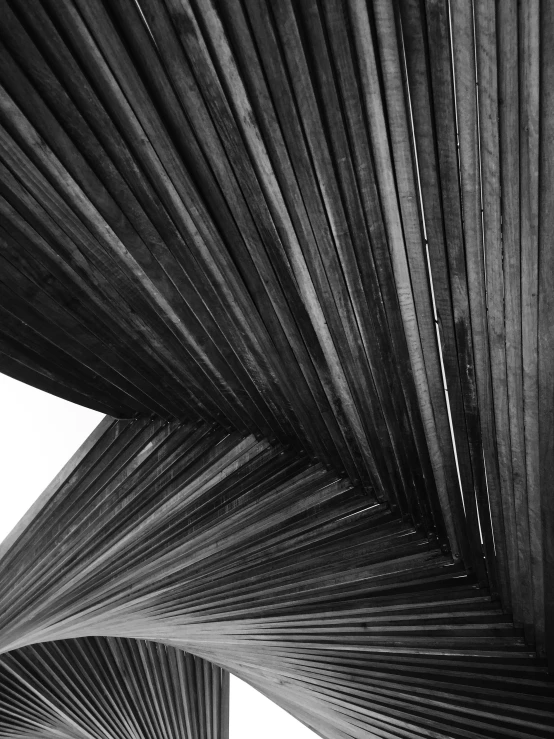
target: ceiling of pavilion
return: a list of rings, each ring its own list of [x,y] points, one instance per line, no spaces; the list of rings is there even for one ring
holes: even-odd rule
[[[317,495],[313,469],[349,492],[343,505],[384,511],[495,602],[540,662],[554,653],[554,502],[550,471],[554,448],[554,284],[554,46],[554,9],[549,2],[448,2],[444,0],[282,0],[270,4],[262,0],[1,0],[0,44],[0,370],[26,382],[130,423],[122,428],[195,427],[194,448],[206,454],[210,445],[245,443],[254,455],[284,455],[309,482],[302,495]],[[47,521],[41,511],[16,531],[24,537]],[[17,639],[42,638],[40,619]],[[313,566],[331,568],[332,545]],[[17,536],[0,549],[15,558]],[[212,501],[226,511],[224,489]],[[76,500],[85,500],[86,489],[75,488]],[[48,556],[59,557],[54,540]]]

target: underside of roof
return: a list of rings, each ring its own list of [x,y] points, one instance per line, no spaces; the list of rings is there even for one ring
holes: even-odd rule
[[[170,660],[201,659],[245,678],[324,737],[545,737],[553,735],[552,684],[546,673],[554,658],[554,370],[554,5],[546,0],[372,0],[0,0],[0,371],[61,397],[103,412],[109,416],[0,548],[0,651],[44,656],[57,674],[60,653],[45,641],[62,640],[63,659],[79,661],[80,644],[102,656],[121,639],[147,639],[167,646],[127,646]],[[219,739],[206,722],[193,739]],[[0,697],[0,736],[16,736],[5,729]],[[34,705],[21,695],[21,716]]]
[[[229,699],[229,676],[227,672],[199,658],[170,647],[140,640],[104,638],[88,638],[34,645],[0,656],[0,735],[4,739],[14,739],[32,736],[44,739],[200,739],[228,739]]]

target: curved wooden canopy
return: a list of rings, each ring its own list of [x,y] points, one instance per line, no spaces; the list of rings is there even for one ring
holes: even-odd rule
[[[166,739],[226,739],[228,735],[229,676],[225,671],[200,659],[164,645],[139,640],[90,638],[35,645],[0,656],[0,738],[7,739],[32,736],[41,739]]]
[[[554,660],[554,499],[550,469],[554,451],[554,249],[554,8],[548,0],[459,0],[17,0],[0,0],[0,369],[9,375],[111,416],[56,482],[1,548],[0,649],[9,650],[46,640],[93,636],[147,638],[175,645],[241,674],[324,736],[550,736],[546,660]]]
[[[0,650],[16,655],[30,644],[102,635],[151,640],[193,653],[239,675],[324,737],[520,737],[551,737],[554,718],[554,685],[547,678],[545,665],[484,586],[409,522],[399,521],[384,504],[371,503],[362,489],[291,450],[204,424],[152,421],[116,421],[105,419],[93,443],[38,500],[30,521],[4,544],[0,582],[3,608],[0,617]]]

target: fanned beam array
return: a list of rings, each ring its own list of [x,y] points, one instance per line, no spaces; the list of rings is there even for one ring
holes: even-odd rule
[[[160,644],[124,639],[89,638],[35,645],[0,656],[0,738],[17,739],[31,736],[37,739],[191,739],[228,739],[229,699],[229,674],[199,658]]]
[[[245,677],[325,737],[548,737],[552,721],[544,665],[554,665],[554,371],[554,4],[547,0],[141,0],[0,0],[0,370],[23,381],[108,414],[109,418],[1,548],[0,648],[7,651],[39,642],[88,636],[147,639],[180,647]]]
[[[159,422],[105,420],[96,435],[40,500],[26,527],[5,543],[1,579],[0,649],[18,652],[29,643],[102,635],[151,640],[191,652],[240,676],[326,737],[550,737],[554,719],[554,686],[546,678],[546,667],[484,588],[408,522],[399,522],[383,504],[369,504],[365,494],[323,467],[280,447],[208,426]]]
[[[552,629],[553,510],[548,471],[552,452],[553,267],[549,244],[553,208],[551,44],[542,42],[554,25],[549,2],[463,2],[398,0],[299,2],[180,0],[2,0],[0,139],[2,279],[0,365],[7,374],[121,418],[153,413],[164,418],[215,420],[226,427],[302,448],[436,535],[499,596],[543,655]],[[449,396],[453,437],[443,384],[443,369]]]
[[[280,40],[268,9],[254,2],[251,9],[261,37],[257,41],[248,29],[249,17],[239,3],[220,4],[231,25],[225,32],[214,9],[159,2],[14,2],[3,1],[2,109],[1,113],[6,275],[4,369],[72,399],[124,417],[151,411],[163,417],[218,419],[236,429],[303,445],[312,453],[431,525],[438,502],[394,285],[394,277],[375,182],[367,171],[368,198],[359,192],[344,123],[337,120],[337,152],[324,139],[325,121],[317,111],[318,81],[311,78],[293,8],[278,2]],[[275,65],[272,86],[264,78],[265,66],[256,49],[259,43]],[[366,147],[361,169],[372,167],[364,129],[358,147]],[[322,61],[328,66],[322,27],[318,29]],[[360,95],[353,102],[361,126],[364,106]],[[299,77],[287,83],[287,68],[294,67]],[[339,114],[339,89],[329,91]],[[234,34],[242,57],[233,57]],[[283,41],[289,60],[277,49]],[[253,79],[239,77],[249,69]],[[338,178],[333,167],[342,162]]]

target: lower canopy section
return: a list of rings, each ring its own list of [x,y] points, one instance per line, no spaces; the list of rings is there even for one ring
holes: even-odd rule
[[[80,713],[100,722],[125,722],[110,695],[124,695],[135,722],[140,722],[144,703],[149,717],[161,700],[157,723],[185,721],[193,663],[198,721],[214,739],[225,710],[218,713],[214,690],[224,697],[224,677],[208,661],[242,678],[321,735],[330,739],[381,737],[479,739],[552,737],[554,721],[554,687],[541,660],[491,595],[460,562],[442,553],[435,540],[370,499],[363,490],[290,449],[204,424],[168,423],[156,420],[118,421],[106,419],[0,548],[0,645],[3,674],[15,679],[6,665],[18,664],[29,673],[27,706],[38,700],[33,680],[42,680],[50,692],[69,690],[81,701]],[[52,737],[60,726],[60,695],[35,713]],[[80,690],[80,679],[90,684],[101,674],[111,675],[107,694],[100,687]],[[144,679],[138,686],[123,663],[130,658]],[[207,674],[212,675],[212,713],[208,710]],[[163,709],[166,694],[184,706]],[[15,714],[34,722],[35,709]],[[93,703],[101,694],[103,703],[96,713]],[[136,697],[142,689],[158,698]],[[37,734],[26,725],[18,734]]]
[[[31,646],[3,655],[0,659],[0,738],[7,739],[32,736],[36,739],[85,739],[227,739],[229,735],[229,676],[226,671],[199,658],[170,647],[141,640],[102,638],[83,638]]]

